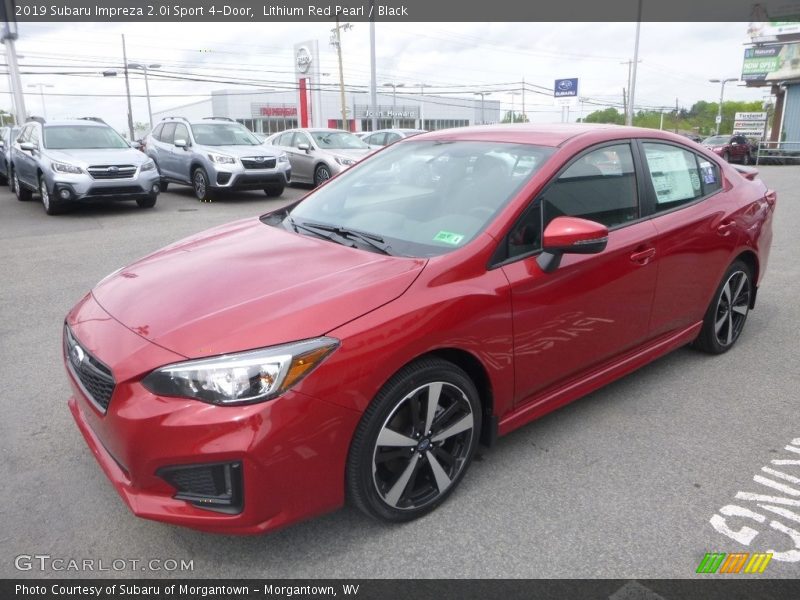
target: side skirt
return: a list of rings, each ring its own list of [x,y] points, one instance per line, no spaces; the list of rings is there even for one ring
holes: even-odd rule
[[[502,436],[575,400],[592,392],[674,350],[691,342],[697,337],[702,326],[701,321],[683,330],[659,338],[649,344],[610,361],[566,383],[547,390],[533,400],[525,403],[501,418],[499,422],[498,434]]]

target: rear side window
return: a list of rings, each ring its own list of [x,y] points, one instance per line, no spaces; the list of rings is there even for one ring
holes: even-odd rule
[[[702,158],[702,171],[696,154],[679,147],[665,144],[645,142],[643,146],[656,201],[655,212],[662,212],[691,202],[719,188],[719,171],[717,166]]]
[[[159,124],[153,131],[152,133],[152,137],[160,141],[161,139],[160,135],[162,130],[164,126],[163,124]]]
[[[401,137],[400,135],[394,132],[386,133],[386,137],[384,142],[386,146],[387,145],[390,144],[400,139]]]
[[[630,147],[627,143],[602,147],[581,156],[546,190],[542,197],[544,221],[544,227],[555,218],[561,216],[570,216],[588,219],[612,227],[637,219],[639,215],[636,177]]]

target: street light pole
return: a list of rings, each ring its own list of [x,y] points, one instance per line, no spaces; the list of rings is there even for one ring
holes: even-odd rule
[[[392,120],[392,128],[396,127],[396,89],[399,87],[404,87],[405,84],[401,83],[393,83],[383,83],[384,87],[392,87],[393,91]]]
[[[415,85],[417,85],[420,89],[420,97],[421,95],[420,104],[420,124],[419,129],[425,129],[424,126],[424,88],[429,85],[425,83],[419,83]]]
[[[51,88],[55,87],[51,84],[36,83],[38,84],[28,84],[28,88],[38,88],[39,90],[42,106],[42,115],[45,120],[47,119],[46,106],[44,94],[44,88]]]
[[[512,91],[508,93],[511,95],[511,118],[510,122],[513,123],[517,122],[515,111],[515,104],[514,97],[518,95],[522,95],[524,92]]]
[[[146,95],[148,110],[150,128],[152,131],[153,125],[153,120],[149,87],[148,74],[148,70],[153,69],[157,69],[162,66],[159,64],[153,64],[149,65],[136,63],[132,63],[127,66],[133,69],[139,69],[143,70],[146,90]]]
[[[487,92],[484,91],[480,92],[475,92],[474,95],[477,95],[481,97],[481,125],[485,125],[484,108],[484,100],[485,96],[490,95],[491,95],[491,92]]]
[[[128,71],[128,66],[125,39],[125,35],[122,34],[123,61],[124,65],[124,71],[126,90],[128,113],[128,122],[130,141],[133,141],[134,137],[134,131],[133,122],[131,101]]]
[[[709,79],[709,82],[714,83],[720,83],[721,85],[720,97],[718,109],[718,113],[716,123],[715,135],[719,135],[721,123],[722,115],[722,107],[724,95],[725,83],[737,81],[739,80],[736,78],[726,78],[724,79]]]
[[[342,120],[342,128],[349,131],[350,129],[346,114],[347,112],[345,96],[343,68],[343,62],[341,44],[341,30],[347,31],[352,28],[352,24],[347,23],[340,25],[338,15],[335,20],[336,26],[331,30],[332,34],[330,43],[337,48],[339,69],[340,91],[341,114]]]

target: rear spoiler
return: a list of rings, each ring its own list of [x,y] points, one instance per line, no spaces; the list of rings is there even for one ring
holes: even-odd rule
[[[753,181],[757,176],[759,172],[756,168],[746,166],[737,164],[731,164],[730,166],[732,167],[744,177],[749,180]]]

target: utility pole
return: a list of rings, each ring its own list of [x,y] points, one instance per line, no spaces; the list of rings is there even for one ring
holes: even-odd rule
[[[527,122],[526,112],[525,107],[525,80],[523,75],[522,82],[522,104],[523,122]]]
[[[479,95],[481,98],[481,125],[485,125],[484,108],[484,100],[485,96],[490,95],[491,95],[491,92],[487,92],[484,91],[480,92],[475,92],[474,95]]]
[[[133,142],[134,136],[134,131],[132,113],[131,99],[129,81],[128,65],[125,40],[125,35],[122,33],[122,45],[123,51],[124,73],[126,90],[128,113],[128,124],[130,137],[129,140]]]
[[[675,108],[675,116],[676,114],[675,121],[675,127],[674,131],[677,135],[678,131],[679,107],[679,102],[677,97],[676,99]]]
[[[375,32],[374,7],[374,0],[370,0],[370,15],[374,15],[370,17],[370,70],[371,74],[370,89],[370,101],[372,114],[371,125],[371,130],[374,131],[378,129],[377,102],[377,88],[376,65]]]
[[[633,124],[633,120],[635,101],[635,90],[637,70],[639,45],[641,21],[642,17],[642,4],[643,0],[638,0],[637,25],[636,24],[635,44],[631,78],[630,83],[628,105],[629,116],[626,120],[626,124],[630,126]]]
[[[13,4],[3,1],[0,5],[2,8],[2,13],[0,17],[5,21],[0,39],[6,47],[6,58],[15,111],[16,124],[20,125],[26,121],[27,117],[25,107],[18,62],[15,47],[15,41],[18,37],[17,25],[13,11]]]
[[[342,119],[342,129],[350,130],[347,120],[347,112],[345,95],[342,54],[340,30],[348,31],[353,28],[349,22],[340,26],[338,16],[335,17],[336,26],[331,30],[333,34],[330,43],[336,47],[338,55],[340,90],[341,113]]]
[[[627,116],[628,112],[627,105],[627,99],[626,90],[623,86],[622,94],[623,98],[623,106],[624,114],[627,122]]]
[[[46,105],[45,100],[44,92],[44,88],[51,88],[55,87],[51,84],[38,83],[36,84],[28,84],[28,88],[38,88],[40,96],[42,107],[42,115],[45,120],[47,119]]]

